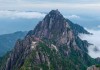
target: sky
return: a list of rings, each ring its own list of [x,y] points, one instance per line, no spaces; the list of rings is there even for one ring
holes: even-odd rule
[[[43,18],[50,10],[54,9],[58,9],[64,16],[64,17],[69,19],[74,23],[76,23],[84,27],[84,28],[88,28],[87,30],[93,33],[94,35],[91,36],[85,35],[80,36],[85,40],[87,40],[89,42],[94,44],[94,46],[90,46],[88,49],[89,51],[89,55],[94,58],[99,57],[100,57],[100,51],[98,51],[98,53],[99,54],[95,55],[97,52],[94,52],[93,50],[95,46],[100,47],[99,45],[100,39],[99,40],[100,32],[100,0],[0,0],[0,34],[5,34],[14,32],[19,31],[27,31],[33,29],[34,29],[34,28],[39,21],[43,19]]]
[[[86,26],[90,26],[90,22],[91,23],[93,27],[94,22],[96,27],[95,28],[99,26],[100,22],[99,24],[100,20],[100,0],[0,0],[0,16],[2,16],[2,12],[4,14],[3,11],[6,11],[8,14],[6,14],[3,16],[9,16],[7,15],[13,16],[10,14],[9,14],[8,9],[9,11],[18,11],[23,12],[20,14],[21,13],[16,12],[13,13],[14,16],[17,16],[15,15],[14,14],[15,13],[15,14],[17,13],[18,16],[23,16],[22,18],[27,16],[25,15],[28,15],[33,14],[28,11],[31,11],[39,12],[48,13],[50,10],[55,9],[59,9],[59,10],[64,16],[71,16],[70,18],[72,21],[81,25],[84,26],[84,24],[84,23],[88,25],[85,25]],[[21,15],[21,14],[26,12],[27,14]],[[31,18],[29,16],[27,17]],[[27,12],[28,12],[30,13],[27,13]],[[68,18],[70,17],[66,17]]]
[[[100,9],[100,0],[73,0],[75,1],[71,0],[41,0],[43,1],[39,0],[0,0],[0,10],[21,10],[21,11],[25,10],[23,11],[28,10],[26,11],[30,10],[34,11],[33,10],[37,11],[35,10],[40,11],[44,11],[45,9],[45,11],[49,9],[49,10],[54,9],[58,9],[56,8],[68,10],[69,9],[77,9],[77,10],[81,9],[92,10],[96,10]]]
[[[100,14],[99,15],[100,7],[100,0],[0,0],[0,10],[3,11],[8,10],[13,11],[11,10],[20,11],[33,11],[42,12],[46,12],[46,13],[53,9],[59,9],[59,11],[65,15],[72,15],[83,16],[85,17],[84,13],[85,14],[86,14],[87,17],[89,14],[90,18],[95,17],[97,17],[98,20],[100,17],[99,18]]]

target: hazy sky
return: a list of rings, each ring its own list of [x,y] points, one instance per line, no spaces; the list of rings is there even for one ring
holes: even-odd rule
[[[77,15],[82,15],[86,14],[87,16],[90,15],[93,17],[93,16],[97,16],[99,15],[100,17],[99,11],[100,13],[100,0],[0,0],[0,10],[10,10],[25,11],[33,11],[44,12],[48,12],[53,9],[59,9],[63,14],[67,14],[66,13],[70,15],[75,15],[79,14]]]
[[[6,20],[7,22],[8,19],[8,22],[12,20],[9,20],[10,19],[14,19],[14,22],[15,22],[15,19],[17,19],[16,21],[18,21],[18,19],[27,19],[41,18],[42,16],[42,19],[45,15],[46,14],[42,14],[45,13],[48,13],[50,10],[55,9],[59,9],[59,10],[65,17],[70,19],[71,20],[75,23],[79,24],[85,27],[90,27],[91,29],[91,27],[95,29],[99,28],[100,30],[100,22],[99,24],[100,20],[100,0],[0,0],[0,24],[0,28],[6,28],[1,30],[7,30],[5,29],[10,27],[3,27],[5,23]],[[38,11],[36,12],[31,12],[33,11]],[[3,18],[4,22],[2,21],[1,21]],[[8,31],[4,31],[3,33],[4,33]],[[43,12],[43,13],[40,13],[38,12]],[[22,23],[20,24],[24,26]],[[10,23],[14,23],[13,22],[10,22]],[[6,21],[6,25],[7,23]],[[19,21],[18,23],[20,23]]]
[[[63,9],[83,9],[92,10],[96,10],[100,9],[100,0],[73,0],[75,1],[71,0],[0,0],[0,10],[36,10],[51,9],[58,9],[56,8]]]
[[[25,11],[33,11],[44,12],[48,12],[53,9],[59,9],[62,14],[63,12],[63,15],[67,15],[65,14],[70,15],[85,16],[85,15],[90,17],[94,17],[98,18],[96,17],[100,18],[99,15],[100,17],[100,0],[0,0],[0,10],[10,10]]]

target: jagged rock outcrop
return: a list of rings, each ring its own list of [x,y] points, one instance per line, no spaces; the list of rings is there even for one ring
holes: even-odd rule
[[[84,32],[80,32],[77,28],[75,30],[74,27],[70,25],[70,22],[65,19],[58,10],[51,10],[53,11],[49,12],[43,20],[39,22],[34,30],[29,31],[25,38],[22,40],[18,40],[16,43],[15,47],[9,57],[6,64],[5,70],[86,70],[87,66],[89,66],[93,64],[94,63],[92,58],[88,56],[87,51],[88,42],[87,44],[86,42],[81,40],[78,36],[77,33],[88,33],[88,32],[79,26]],[[76,28],[77,25],[75,25]],[[74,33],[77,32],[76,34]]]
[[[83,28],[83,27],[77,24],[75,24],[68,19],[66,19],[66,20],[71,27],[71,28],[76,36],[77,35],[80,33],[87,34],[91,34]]]
[[[87,68],[87,70],[100,70],[100,67],[98,67],[94,65],[92,66]]]

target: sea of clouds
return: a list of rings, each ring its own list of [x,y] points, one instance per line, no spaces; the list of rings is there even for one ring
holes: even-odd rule
[[[23,18],[26,19],[24,18],[29,19],[33,18],[31,19],[36,18],[43,18],[46,14],[45,13],[35,12],[31,11],[33,12],[27,11],[13,11],[5,10],[7,11],[1,10],[0,11],[0,18],[9,18],[14,19],[19,18]]]
[[[83,34],[79,34],[80,38],[84,40],[86,40],[90,43],[94,45],[90,45],[88,48],[88,54],[93,58],[95,58],[100,57],[100,30],[87,29],[90,33],[94,33],[91,35]]]
[[[5,10],[0,10],[0,18],[9,18],[14,19],[18,18],[31,19],[35,18],[39,19],[40,18],[44,18],[46,14],[46,13],[37,12],[31,11],[19,11]],[[72,18],[77,19],[81,17],[77,15],[68,15],[63,17],[71,19],[74,19]]]

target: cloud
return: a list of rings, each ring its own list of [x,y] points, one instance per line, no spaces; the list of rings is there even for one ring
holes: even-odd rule
[[[44,13],[36,12],[32,12],[18,11],[11,11],[5,10],[7,11],[0,11],[0,16],[1,20],[3,18],[9,18],[13,19],[18,18],[24,18],[28,19],[37,18],[41,18],[45,17],[46,14]],[[68,16],[63,16],[66,18],[73,19],[77,19],[81,17],[77,15],[70,15]]]
[[[79,19],[81,17],[77,15],[71,15],[69,16],[65,16],[66,18],[73,19]]]
[[[42,18],[47,14],[36,12],[29,12],[17,11],[0,11],[0,18],[9,18],[13,19],[18,18],[25,18],[29,19],[34,18]]]
[[[71,0],[0,0],[0,2],[61,2],[74,3],[96,3],[100,2],[100,0],[80,0],[82,1],[78,0],[73,0],[75,1]]]
[[[100,28],[100,25],[96,26],[99,28]]]
[[[5,9],[6,10],[12,9],[17,10],[38,10],[42,9],[40,10],[46,9],[50,10],[51,9],[66,9],[66,10],[70,9],[74,10],[72,9],[77,10],[77,9],[79,10],[83,9],[81,10],[85,9],[85,11],[88,10],[94,10],[92,11],[96,10],[98,11],[99,8],[100,10],[100,4],[99,3],[100,1],[92,0],[93,1],[88,0],[90,1],[84,0],[86,1],[82,0],[83,1],[75,0],[76,1],[70,0],[72,1],[65,0],[61,1],[63,0],[54,0],[56,1],[52,0],[41,0],[43,1],[39,0],[0,0],[0,10],[4,9],[3,10]]]
[[[88,53],[91,57],[95,58],[100,57],[100,30],[96,30],[86,29],[90,32],[94,34],[92,35],[81,34],[79,35],[81,39],[86,40],[90,43],[94,45],[89,46],[88,49]]]
[[[93,10],[95,9],[96,10],[100,9],[100,4],[93,4],[95,3],[91,4],[86,4],[74,3],[76,4],[72,3],[58,3],[60,2],[56,3],[54,3],[50,2],[52,3],[46,2],[48,3],[43,2],[45,3],[33,3],[35,4],[31,3],[27,3],[23,5],[20,6],[28,7],[31,8],[29,7],[38,8],[51,9],[80,9]]]

